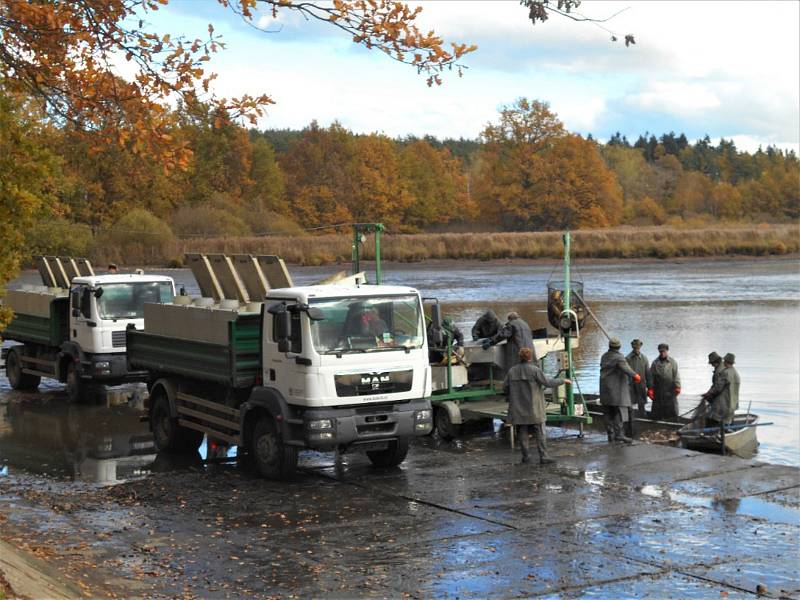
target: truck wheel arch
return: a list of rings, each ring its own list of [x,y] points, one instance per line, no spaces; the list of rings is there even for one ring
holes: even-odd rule
[[[149,391],[149,397],[152,398],[162,390],[168,401],[170,413],[170,417],[175,418],[178,416],[176,404],[176,399],[177,387],[175,383],[169,379],[165,378],[157,379]],[[152,412],[153,406],[153,402],[149,401],[149,412]]]
[[[62,345],[58,360],[58,373],[57,373],[59,381],[65,382],[69,363],[75,362],[82,363],[84,362],[85,358],[83,351],[78,345],[72,342],[66,342]]]
[[[291,436],[288,425],[289,411],[287,402],[279,392],[268,388],[255,388],[251,394],[248,400],[240,406],[240,417],[242,436],[242,445],[246,448],[250,441],[249,437],[260,415],[267,414],[273,418],[278,425],[284,440],[290,440]]]

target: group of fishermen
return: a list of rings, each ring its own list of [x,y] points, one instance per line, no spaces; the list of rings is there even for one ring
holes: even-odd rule
[[[609,442],[632,443],[633,408],[637,416],[644,417],[647,400],[652,400],[651,419],[665,421],[678,419],[678,397],[682,391],[678,363],[669,354],[669,344],[658,344],[658,357],[651,363],[641,351],[643,343],[640,339],[632,340],[630,353],[626,356],[621,353],[621,340],[611,337],[607,351],[600,359],[600,402],[606,409],[606,428]],[[473,341],[480,341],[484,350],[506,339],[508,369],[503,386],[509,405],[508,416],[520,441],[523,464],[531,461],[529,434],[534,436],[541,465],[555,462],[547,453],[545,427],[546,417],[544,389],[573,383],[567,378],[548,378],[536,363],[531,328],[516,312],[510,312],[504,325],[493,311],[488,309],[476,322],[471,330]],[[730,352],[723,357],[713,351],[708,358],[713,370],[712,385],[701,398],[707,426],[724,426],[731,423],[738,404],[740,377],[734,366],[736,356]],[[450,319],[443,320],[443,334],[450,337],[455,345],[463,345],[463,335]],[[623,433],[623,424],[628,421],[627,432]]]
[[[632,350],[626,357],[620,352],[621,344],[619,338],[610,338],[608,351],[601,357],[600,370],[600,402],[606,409],[606,429],[609,441],[632,442],[633,408],[637,409],[635,416],[644,417],[647,399],[652,400],[652,408],[650,417],[654,420],[671,421],[678,419],[678,396],[681,392],[681,384],[677,361],[669,355],[669,346],[665,342],[658,345],[659,355],[651,364],[641,350],[643,343],[638,338],[631,341]],[[712,351],[708,358],[713,370],[711,387],[702,396],[701,413],[705,413],[706,425],[710,427],[729,425],[732,421],[738,405],[740,378],[735,368],[735,354],[727,353],[724,358]],[[628,422],[628,436],[623,433],[623,420]]]

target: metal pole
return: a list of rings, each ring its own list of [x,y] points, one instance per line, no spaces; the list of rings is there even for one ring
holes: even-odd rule
[[[564,247],[564,311],[570,323],[570,327],[565,336],[565,348],[567,355],[567,377],[572,379],[572,365],[573,361],[571,339],[571,317],[570,313],[571,307],[570,255],[570,232],[568,231],[563,235]],[[574,415],[574,400],[572,387],[571,383],[566,385],[567,407],[567,413],[570,417]]]
[[[377,224],[375,230],[375,261],[376,284],[379,285],[381,284],[382,271],[381,268],[381,237],[382,225]]]
[[[358,225],[354,225],[353,228],[352,262],[353,264],[353,276],[360,272],[360,229]]]
[[[444,334],[447,335],[447,351],[446,355],[447,365],[447,373],[448,393],[453,394],[452,370],[452,336],[446,333]]]

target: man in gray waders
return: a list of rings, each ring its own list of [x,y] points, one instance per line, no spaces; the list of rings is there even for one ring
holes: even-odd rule
[[[545,426],[546,418],[546,409],[544,391],[545,387],[556,387],[566,383],[571,385],[571,380],[563,378],[549,379],[537,365],[531,363],[533,355],[531,348],[523,348],[519,350],[518,363],[509,370],[504,381],[504,394],[508,396],[509,407],[508,416],[519,438],[522,451],[522,463],[530,463],[529,442],[529,432],[533,432],[536,442],[540,464],[550,464],[556,462],[547,455]]]
[[[508,340],[506,346],[506,368],[510,368],[519,362],[519,353],[522,348],[532,349],[533,345],[532,332],[530,326],[515,312],[510,312],[507,318],[507,322],[496,335],[489,339],[485,340],[482,345],[485,350],[503,340]]]
[[[653,361],[651,368],[653,387],[647,392],[653,401],[651,415],[654,420],[676,420],[678,416],[678,402],[677,398],[681,390],[681,384],[677,362],[669,354],[669,346],[665,343],[658,344],[659,356]]]
[[[719,424],[728,425],[732,422],[739,403],[740,376],[734,366],[736,355],[729,353],[724,356],[724,365],[722,369],[714,374],[712,388],[702,396],[709,404],[707,415],[708,419],[706,426],[713,427]]]
[[[620,352],[621,342],[618,338],[610,338],[609,343],[609,350],[601,357],[600,368],[600,403],[606,408],[606,429],[609,442],[618,441],[632,444],[632,439],[623,435],[622,430],[623,415],[622,411],[629,411],[631,404],[631,392],[629,379],[636,383],[641,382],[641,376],[630,367],[624,355]]]
[[[636,416],[642,418],[646,417],[645,410],[648,397],[647,391],[652,385],[652,378],[649,359],[640,351],[643,343],[640,339],[635,339],[631,341],[632,351],[626,356],[626,360],[629,366],[640,376],[641,380],[638,383],[631,380],[630,384],[631,398],[631,417],[628,422],[628,435],[634,438],[633,425],[633,409],[636,408]]]

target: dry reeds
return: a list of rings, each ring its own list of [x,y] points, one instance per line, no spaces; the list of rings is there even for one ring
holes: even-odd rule
[[[573,232],[573,256],[577,258],[659,258],[740,255],[760,256],[789,254],[800,251],[800,237],[797,225],[752,225],[685,229],[666,227],[618,228],[598,230],[582,230]],[[561,232],[504,233],[461,233],[383,234],[382,258],[389,261],[414,262],[429,259],[469,259],[473,260],[559,258],[562,252]],[[351,257],[351,236],[342,235],[211,238],[178,240],[179,252],[270,254],[282,256],[289,264],[318,265],[349,261]],[[373,259],[373,245],[367,243],[362,252],[362,258]]]

